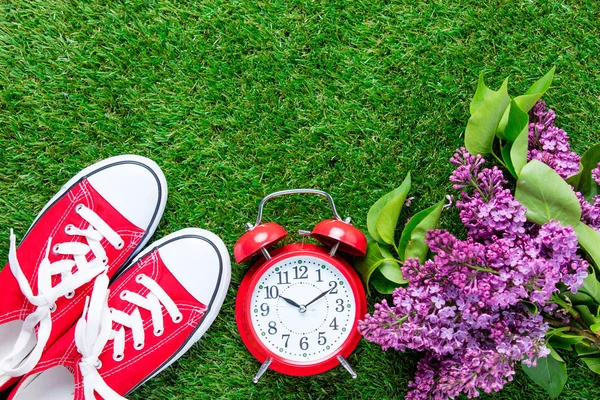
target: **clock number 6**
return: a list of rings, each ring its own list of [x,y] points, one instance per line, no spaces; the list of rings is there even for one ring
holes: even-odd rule
[[[305,336],[303,336],[300,340],[299,345],[300,343],[300,348],[303,350],[307,350],[309,347],[308,338]]]

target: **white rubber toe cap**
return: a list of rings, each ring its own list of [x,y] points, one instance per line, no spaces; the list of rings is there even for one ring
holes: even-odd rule
[[[94,165],[95,169],[87,178],[94,189],[127,219],[141,229],[147,230],[156,222],[157,210],[162,214],[167,195],[167,187],[165,177],[156,163],[144,157],[132,155],[127,155],[110,158]]]
[[[159,253],[163,262],[170,271],[192,296],[205,305],[212,304],[216,299],[220,304],[223,300],[215,297],[222,287],[228,287],[230,276],[230,263],[228,253],[221,239],[214,234],[205,230],[193,228],[188,228],[176,233],[176,239],[169,242],[159,248]]]

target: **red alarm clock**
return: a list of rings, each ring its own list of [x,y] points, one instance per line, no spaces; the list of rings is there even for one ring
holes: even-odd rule
[[[340,364],[356,379],[356,374],[346,360],[361,338],[357,330],[358,320],[366,314],[366,296],[361,280],[355,271],[339,253],[356,256],[366,256],[367,240],[364,234],[350,223],[350,219],[342,220],[337,212],[332,197],[326,192],[308,189],[297,189],[276,192],[265,197],[259,205],[257,222],[253,225],[247,223],[247,231],[237,242],[234,249],[235,262],[242,263],[262,252],[261,256],[249,270],[242,280],[236,300],[236,321],[242,340],[250,352],[262,365],[253,380],[256,384],[267,369],[294,376],[304,376],[322,373]],[[261,224],[264,204],[272,198],[292,194],[315,194],[328,198],[335,219],[320,221],[311,231],[299,231],[300,236],[311,236],[323,245],[299,243],[287,245],[271,251],[268,249],[287,236],[286,229],[273,222]]]

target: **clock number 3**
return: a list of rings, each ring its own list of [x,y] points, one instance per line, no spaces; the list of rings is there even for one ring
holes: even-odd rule
[[[342,312],[344,309],[344,303],[343,299],[337,299],[336,302],[337,305],[335,309],[336,312]]]

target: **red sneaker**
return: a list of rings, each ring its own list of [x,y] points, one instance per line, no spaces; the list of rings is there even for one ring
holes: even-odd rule
[[[230,278],[230,259],[224,244],[215,234],[199,229],[186,229],[170,235],[152,245],[133,261],[132,265],[119,275],[107,290],[108,276],[98,276],[82,317],[77,324],[44,353],[38,365],[20,381],[8,398],[17,400],[60,399],[93,400],[97,398],[118,400],[166,368],[184,354],[204,333],[216,318],[228,289]]]
[[[17,248],[15,235],[11,231],[9,263],[0,273],[0,369],[0,391],[5,389],[35,366],[44,350],[66,332],[81,315],[86,298],[92,290],[92,280],[102,272],[112,276],[145,245],[156,228],[165,207],[167,190],[165,178],[158,166],[144,157],[125,155],[104,160],[83,170],[68,182],[44,207]]]

